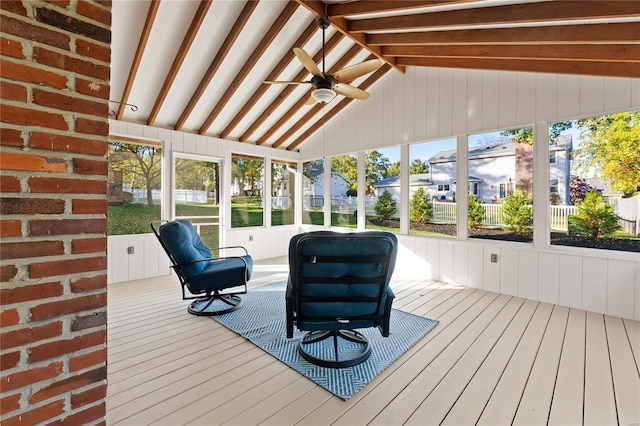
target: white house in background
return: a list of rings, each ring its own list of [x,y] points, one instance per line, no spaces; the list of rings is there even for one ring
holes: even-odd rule
[[[478,197],[485,203],[501,202],[504,198],[515,191],[516,183],[516,143],[507,142],[502,144],[475,147],[469,150],[468,157],[469,170],[468,183],[468,192]],[[454,201],[456,186],[456,162],[457,158],[455,149],[439,151],[428,160],[429,164],[429,173],[410,175],[410,198],[420,186],[428,189],[434,199]],[[570,155],[572,144],[571,135],[563,135],[550,145],[549,167],[550,171],[550,194],[557,194],[560,204],[570,204]],[[398,200],[400,195],[400,176],[393,176],[381,180],[376,186],[378,197],[386,190],[390,192],[394,198]]]
[[[471,148],[468,153],[468,190],[470,194],[474,194],[485,203],[499,202],[515,191],[517,179],[516,144],[511,142],[501,144]],[[563,135],[550,145],[549,167],[550,171],[550,190],[552,194],[558,194],[560,204],[568,204],[570,200],[570,155],[572,144],[571,135]],[[429,172],[431,183],[429,187],[431,193],[439,199],[452,199],[456,188],[456,150],[445,150],[437,153],[429,159]]]
[[[392,197],[398,201],[400,198],[400,176],[392,176],[383,179],[376,184],[376,194],[379,198],[385,190],[391,193]],[[409,177],[410,182],[409,197],[411,199],[418,188],[422,187],[429,190],[432,186],[429,174],[425,173],[426,174],[414,174]]]
[[[323,197],[324,193],[324,170],[323,166],[313,165],[303,175],[303,198]],[[335,170],[331,170],[331,195],[340,197],[347,196],[347,191],[351,182]]]

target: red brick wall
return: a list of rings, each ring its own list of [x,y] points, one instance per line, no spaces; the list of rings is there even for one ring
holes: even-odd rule
[[[106,370],[106,221],[108,105],[109,88],[111,1],[39,0],[4,1],[0,1],[0,94],[1,98],[0,121],[0,279],[0,423],[5,426],[16,424],[105,424]]]

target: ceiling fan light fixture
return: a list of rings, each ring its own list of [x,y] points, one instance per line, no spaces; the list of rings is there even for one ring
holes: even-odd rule
[[[319,88],[312,91],[311,95],[318,103],[322,104],[326,104],[332,100],[337,94],[332,90],[327,88]]]

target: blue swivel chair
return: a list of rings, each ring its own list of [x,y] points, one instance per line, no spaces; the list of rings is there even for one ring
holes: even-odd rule
[[[388,337],[391,307],[394,296],[389,284],[395,265],[397,253],[397,239],[394,234],[380,231],[356,233],[341,233],[330,231],[316,231],[296,235],[289,242],[289,264],[290,270],[286,293],[286,320],[287,338],[293,338],[295,328],[307,332],[299,341],[298,350],[302,357],[310,362],[324,367],[341,368],[352,366],[365,361],[371,355],[371,346],[368,340],[358,329],[377,327],[384,337]],[[327,339],[333,339],[333,349],[330,343]]]
[[[195,315],[209,316],[224,314],[238,309],[242,306],[243,301],[240,295],[247,293],[247,283],[251,278],[253,263],[252,259],[245,248],[240,246],[225,247],[214,250],[215,256],[209,248],[202,241],[192,223],[184,219],[179,219],[169,222],[163,221],[151,222],[150,226],[172,263],[172,267],[176,273],[181,283],[183,300],[195,299],[188,307],[188,312]]]

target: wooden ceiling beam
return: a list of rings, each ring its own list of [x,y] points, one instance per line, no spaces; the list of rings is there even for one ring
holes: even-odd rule
[[[129,73],[116,115],[116,120],[121,120],[132,88],[135,80],[142,57],[144,53],[155,18],[160,5],[160,0],[156,1],[152,1],[149,7],[145,22]]]
[[[169,70],[151,111],[147,120],[147,125],[153,126],[160,110],[172,85],[197,34],[212,2],[209,0],[200,0],[200,3],[196,11],[193,19],[178,50],[173,62]]]
[[[533,59],[589,61],[640,62],[640,44],[571,44],[541,45],[533,44],[531,45],[440,45],[418,46],[383,46],[382,50],[385,55],[400,57],[435,57],[448,58],[461,57],[472,58]]]
[[[305,30],[295,42],[289,48],[279,62],[264,80],[271,81],[275,80],[295,58],[293,48],[305,45],[310,39],[312,35],[316,33],[318,27],[314,20]],[[246,103],[242,107],[222,132],[220,137],[224,139],[228,139],[230,134],[251,109],[257,104],[260,99],[269,88],[268,84],[261,84],[258,88]]]
[[[268,105],[262,113],[248,128],[241,136],[239,140],[242,142],[248,141],[250,137],[285,100],[295,89],[297,85],[286,85],[277,97],[270,103]],[[326,54],[332,51],[335,47],[344,37],[341,33],[337,32],[325,43],[325,48]],[[304,78],[310,75],[308,71],[303,67],[301,71],[294,77],[292,81],[304,81]],[[316,53],[313,59],[316,64],[322,60],[322,49]]]
[[[248,0],[229,33],[225,39],[197,87],[184,110],[177,121],[174,127],[175,130],[181,130],[185,123],[203,94],[227,55],[258,4],[258,1]]]
[[[355,99],[344,98],[334,107],[321,117],[303,133],[285,148],[290,151],[298,148],[303,143],[314,133],[319,129],[326,124],[326,121],[334,117]],[[376,71],[361,84],[358,86],[362,89],[365,90],[385,75],[391,68],[386,64],[382,64],[384,65]]]
[[[423,0],[391,1],[381,0],[377,1],[364,0],[352,2],[329,4],[327,8],[329,16],[334,17],[341,17],[397,11],[406,11],[415,9],[462,3],[467,3],[479,0]]]
[[[573,74],[617,77],[638,78],[640,74],[640,62],[620,62],[560,60],[514,59],[440,58],[421,58],[397,57],[398,62],[406,66],[433,67],[477,69],[504,71],[536,72],[560,74]]]
[[[257,142],[260,146],[268,141],[267,140],[299,110],[305,107],[309,94],[302,97],[285,113],[281,117]],[[327,71],[330,75],[344,68],[349,62],[353,60],[362,49],[358,45],[354,45]],[[285,134],[271,145],[273,148],[277,148],[285,142],[289,135]],[[287,133],[289,134],[294,132],[303,124],[303,120],[299,120],[297,124],[289,128]],[[311,108],[316,108],[319,104],[315,104]],[[372,56],[367,59],[372,59],[376,57]],[[306,118],[309,114],[308,112],[305,116]]]
[[[373,46],[408,45],[465,44],[503,44],[534,43],[547,44],[599,42],[606,43],[640,43],[640,24],[635,22],[627,23],[589,24],[509,28],[465,30],[437,31],[371,34],[367,36],[368,43]]]
[[[250,56],[245,62],[240,70],[203,123],[198,132],[201,135],[205,134],[247,76],[251,71],[279,33],[292,16],[298,7],[296,3],[290,2],[285,5],[283,10],[272,24],[270,28]]]
[[[384,17],[349,21],[346,30],[352,33],[368,33],[378,31],[394,31],[412,29],[454,26],[489,25],[569,20],[581,20],[602,18],[635,17],[640,16],[640,1],[612,0],[608,1],[592,0],[582,0],[580,1],[554,1],[485,7],[426,13]]]
[[[348,30],[348,22],[343,17],[335,17],[335,19],[330,16],[331,25],[338,31],[369,52],[377,58],[388,64],[401,73],[405,72],[404,68],[396,65],[393,58],[384,57],[381,53],[378,47],[368,45],[365,34],[354,34]],[[293,0],[305,7],[316,16],[326,16],[327,11],[326,6],[324,3],[318,0]]]

